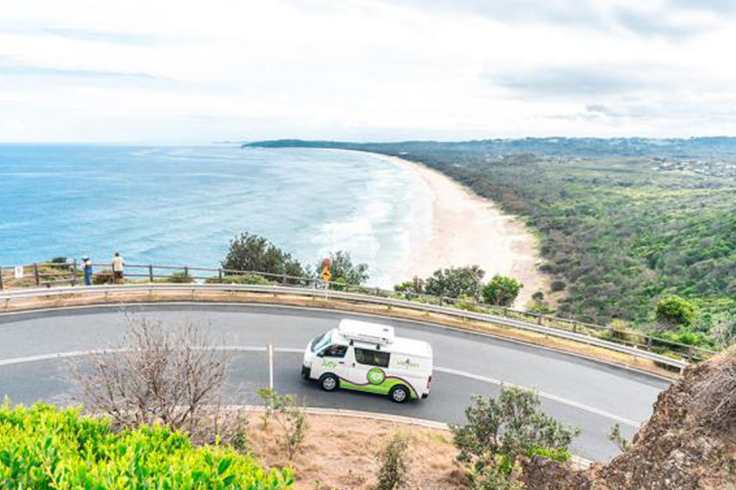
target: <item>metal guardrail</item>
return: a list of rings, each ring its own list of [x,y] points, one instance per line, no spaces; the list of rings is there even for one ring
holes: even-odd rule
[[[254,271],[245,271],[220,268],[145,264],[125,264],[125,278],[149,283],[162,282],[223,282],[239,276],[256,276],[267,280],[271,283],[292,287],[326,287],[333,291],[355,292],[381,298],[411,300],[412,305],[418,303],[437,306],[460,306],[469,312],[480,310],[497,318],[520,322],[595,338],[602,341],[657,353],[670,352],[690,361],[699,361],[714,355],[715,351],[658,337],[633,330],[593,324],[522,310],[451,298],[411,292],[400,292],[362,286],[349,285],[334,281],[328,282],[312,277],[303,277]],[[62,263],[35,263],[25,268],[31,272],[26,280],[31,285],[53,287],[65,284],[77,285],[83,283],[81,269],[76,261]],[[93,263],[93,267],[98,271],[94,276],[95,282],[114,283],[109,264]],[[3,290],[2,271],[14,269],[0,267],[0,290]]]
[[[4,301],[6,309],[11,301],[17,300],[50,297],[62,297],[70,295],[104,294],[107,299],[110,295],[143,292],[151,294],[155,292],[190,292],[193,296],[198,292],[240,292],[311,297],[316,299],[341,300],[349,302],[389,306],[430,313],[434,313],[462,319],[486,322],[603,348],[651,361],[680,370],[687,366],[687,362],[638,348],[609,341],[591,336],[543,326],[534,323],[493,315],[399,299],[387,298],[335,290],[298,287],[221,284],[151,284],[130,285],[67,287],[39,289],[24,289],[6,290],[0,294],[0,301]]]

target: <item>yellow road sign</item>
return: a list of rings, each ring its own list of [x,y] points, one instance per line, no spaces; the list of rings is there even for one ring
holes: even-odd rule
[[[331,277],[331,273],[329,269],[330,268],[324,268],[322,271],[322,280],[326,281],[330,281]]]

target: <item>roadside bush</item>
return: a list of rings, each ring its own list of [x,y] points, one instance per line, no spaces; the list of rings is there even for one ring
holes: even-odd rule
[[[167,278],[166,278],[165,282],[176,283],[193,283],[194,279],[186,272],[182,271],[180,272],[176,272]]]
[[[403,282],[395,285],[393,289],[397,292],[420,294],[425,294],[425,281],[415,275],[412,280]]]
[[[394,490],[406,487],[408,482],[408,448],[409,442],[407,436],[400,433],[395,433],[377,453],[376,458],[379,464],[377,483],[372,490]]]
[[[507,307],[512,305],[518,296],[524,285],[512,278],[497,274],[482,288],[482,295],[486,303],[494,305]]]
[[[475,298],[479,298],[482,285],[481,281],[485,273],[478,265],[462,267],[453,267],[436,270],[431,277],[427,278],[424,283],[425,292],[430,295],[446,297],[455,299],[464,296]]]
[[[113,432],[108,419],[80,417],[79,411],[70,409],[61,411],[51,406],[38,404],[31,408],[19,406],[11,408],[7,402],[0,409],[0,487],[6,489],[108,489],[143,490],[155,489],[208,490],[237,490],[247,488],[267,490],[287,490],[293,487],[294,479],[291,471],[287,469],[280,471],[263,469],[251,457],[242,455],[231,449],[219,446],[194,447],[187,436],[163,426],[142,427],[138,429]]]
[[[93,275],[93,285],[100,285],[113,284],[114,280],[112,270],[106,269],[100,272]]]
[[[656,306],[655,311],[655,317],[660,328],[672,328],[678,326],[691,326],[695,318],[696,310],[694,305],[688,301],[676,295],[672,295],[659,301]]]
[[[258,389],[257,393],[263,401],[266,408],[264,415],[264,426],[267,426],[269,420],[273,419],[280,428],[282,433],[283,438],[282,442],[285,453],[289,461],[292,461],[294,457],[301,449],[307,434],[308,427],[304,405],[299,403],[294,395],[280,395],[275,390],[268,388]]]
[[[472,405],[465,409],[466,425],[451,425],[455,447],[460,451],[456,459],[467,471],[473,490],[488,490],[498,488],[517,488],[519,460],[524,457],[541,456],[559,461],[566,461],[570,459],[569,446],[575,436],[579,433],[578,429],[564,426],[540,410],[540,399],[536,393],[516,387],[503,386],[497,399],[473,396]]]
[[[211,284],[231,284],[254,285],[265,285],[263,286],[278,284],[276,281],[270,281],[262,276],[250,274],[246,274],[242,275],[232,275],[224,276],[222,280],[218,278],[211,278],[206,280],[206,283]]]

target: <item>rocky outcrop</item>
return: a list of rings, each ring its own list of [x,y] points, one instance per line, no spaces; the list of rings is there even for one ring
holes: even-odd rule
[[[716,359],[688,368],[681,379],[659,395],[652,416],[634,438],[632,448],[606,465],[596,464],[587,470],[577,471],[561,464],[541,459],[536,459],[525,462],[524,473],[527,490],[736,490],[736,348]]]

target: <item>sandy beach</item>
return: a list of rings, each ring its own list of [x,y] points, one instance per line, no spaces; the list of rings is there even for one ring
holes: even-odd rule
[[[521,308],[528,303],[535,292],[548,290],[546,277],[537,270],[539,259],[536,238],[521,220],[503,213],[493,202],[479,196],[441,173],[418,164],[394,157],[384,157],[421,175],[433,193],[433,223],[429,243],[417,245],[416,251],[400,275],[405,281],[415,276],[426,277],[439,268],[454,266],[478,265],[486,272],[485,281],[497,274],[509,276],[521,281],[524,286],[515,306]]]

